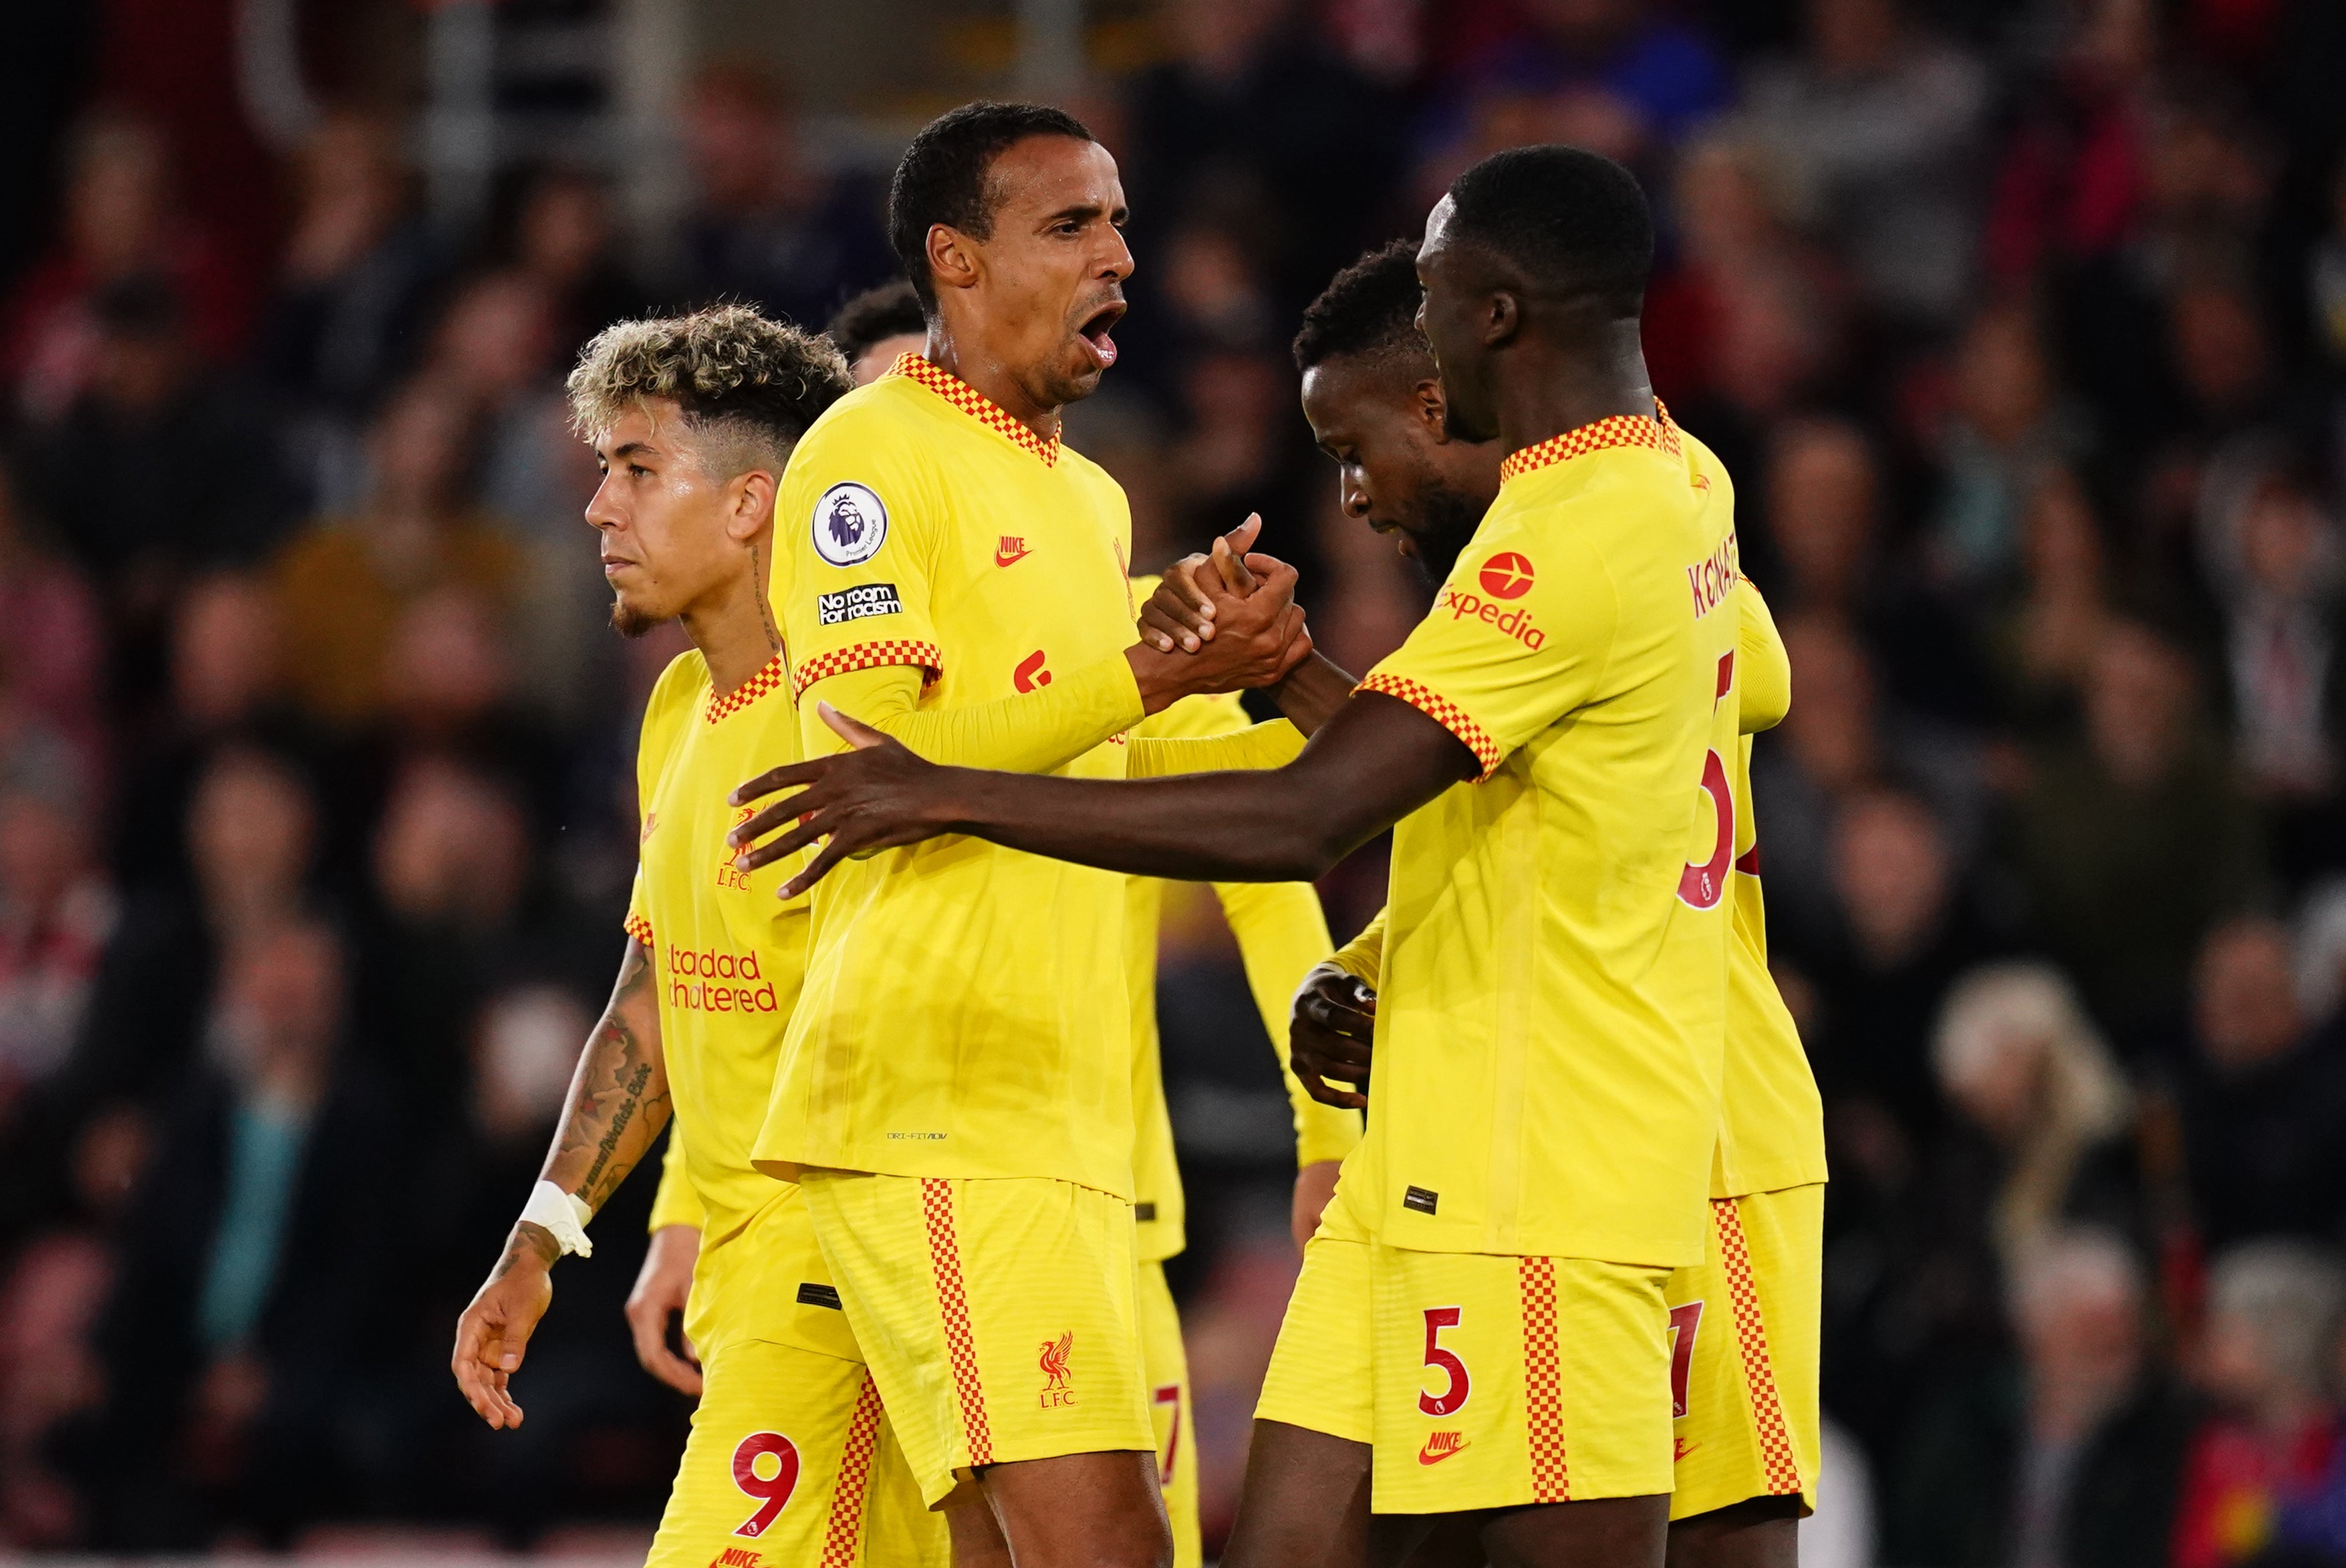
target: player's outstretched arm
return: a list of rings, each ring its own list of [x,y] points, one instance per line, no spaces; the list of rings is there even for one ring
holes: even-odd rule
[[[650,953],[641,942],[630,938],[610,1001],[582,1052],[566,1112],[539,1178],[597,1209],[645,1154],[666,1124],[670,1112]],[[549,1227],[524,1217],[514,1226],[495,1267],[460,1318],[451,1366],[461,1390],[476,1412],[493,1428],[519,1427],[524,1412],[509,1393],[509,1378],[522,1364],[529,1339],[551,1301],[550,1268],[565,1248]]]
[[[740,866],[752,870],[829,838],[809,866],[784,887],[784,896],[797,896],[846,855],[961,832],[1027,851],[1131,874],[1209,881],[1313,881],[1353,849],[1454,783],[1477,777],[1483,769],[1466,747],[1438,723],[1397,698],[1364,692],[1351,697],[1294,762],[1278,769],[1211,773],[1139,781],[1086,780],[937,768],[844,715],[826,717],[858,748],[773,770],[732,794],[735,805],[796,789],[734,830]]]

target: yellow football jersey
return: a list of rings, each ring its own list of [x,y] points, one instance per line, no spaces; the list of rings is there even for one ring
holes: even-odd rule
[[[842,864],[815,890],[808,972],[755,1154],[762,1168],[785,1176],[808,1166],[938,1177],[1048,1176],[1131,1197],[1133,1121],[1124,877],[952,836]],[[886,375],[835,402],[799,442],[781,483],[772,591],[806,727],[826,677],[881,666],[915,666],[928,673],[922,708],[988,704],[1048,686],[1056,674],[1117,658],[1137,639],[1126,575],[1130,518],[1122,492],[1100,468],[1056,443],[1045,443],[980,394],[914,354]],[[1127,751],[1119,737],[1060,769],[1068,777],[1124,778]]]
[[[1796,1028],[1769,971],[1756,820],[1749,775],[1753,737],[1745,734],[1729,771],[1736,825],[1727,1025],[1721,1084],[1721,1133],[1712,1182],[1713,1198],[1737,1197],[1824,1181],[1827,1171],[1820,1096]],[[1772,728],[1789,708],[1790,675],[1788,658],[1764,600],[1748,580],[1737,585],[1743,615],[1737,682],[1742,699],[1740,721],[1747,729]],[[1385,913],[1382,909],[1361,934],[1332,956],[1332,962],[1375,989],[1381,983]]]
[[[794,754],[796,729],[780,657],[734,694],[715,697],[701,654],[691,650],[675,658],[656,686],[645,715],[638,750],[639,865],[626,925],[650,952],[660,1005],[661,1041],[674,1109],[670,1161],[679,1161],[697,1205],[677,1204],[664,1178],[661,1206],[669,1223],[699,1223],[704,1234],[685,1331],[704,1354],[727,1339],[747,1336],[852,1359],[854,1345],[840,1312],[801,1294],[820,1264],[804,1209],[792,1189],[753,1168],[750,1157],[803,969],[808,919],[804,899],[783,904],[774,894],[789,871],[780,864],[746,875],[735,870],[723,836],[748,812],[725,806],[725,795],[744,778]]]
[[[1458,737],[1483,764],[1479,781],[1454,787],[1396,827],[1367,1135],[1347,1175],[1350,1202],[1386,1245],[1413,1249],[1568,1257],[1668,1268],[1701,1257],[1721,1074],[1732,801],[1724,759],[1737,754],[1737,549],[1729,515],[1708,502],[1725,474],[1664,421],[1620,416],[1562,434],[1505,460],[1502,490],[1426,618],[1362,685],[1415,705]]]
[[[1342,1159],[1360,1140],[1359,1114],[1312,1101],[1286,1064],[1290,1003],[1303,977],[1326,952],[1331,941],[1316,891],[1303,883],[1215,884],[1224,914],[1239,945],[1251,992],[1278,1057],[1297,1133],[1299,1165]],[[1184,1196],[1162,1077],[1156,989],[1158,943],[1166,882],[1135,877],[1128,881],[1127,973],[1132,999],[1133,1090],[1137,1132],[1134,1185],[1140,1261],[1150,1264],[1176,1256],[1186,1247]],[[1148,718],[1134,734],[1149,738],[1196,738],[1239,732],[1250,724],[1237,695],[1186,697]],[[1154,584],[1137,583],[1136,594],[1146,598]]]

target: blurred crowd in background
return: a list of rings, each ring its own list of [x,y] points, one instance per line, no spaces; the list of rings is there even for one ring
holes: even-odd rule
[[[1298,561],[1319,646],[1358,671],[1398,641],[1426,602],[1382,541],[1345,516],[1298,411],[1286,338],[1328,275],[1374,242],[1411,234],[1452,175],[1502,147],[1563,139],[1624,159],[1646,179],[1664,237],[1646,328],[1656,389],[1737,475],[1742,552],[1792,650],[1797,700],[1754,764],[1774,960],[1825,1092],[1831,1156],[1823,1376],[1850,1562],[2038,1568],[2346,1562],[2346,10],[2331,0],[1331,0],[1167,5],[1150,64],[1088,88],[1077,107],[1121,160],[1138,261],[1119,365],[1068,429],[1130,492],[1138,566],[1158,566],[1260,509],[1267,548]],[[556,163],[512,170],[476,230],[427,222],[398,117],[332,112],[259,199],[191,178],[185,126],[107,81],[13,103],[48,190],[0,271],[0,1543],[103,1551],[312,1543],[363,1521],[519,1548],[657,1516],[688,1411],[634,1366],[621,1321],[652,1180],[623,1190],[531,1348],[518,1433],[483,1430],[447,1383],[449,1333],[526,1191],[622,942],[638,704],[677,639],[612,636],[584,506],[595,465],[566,428],[558,381],[583,339],[621,315],[741,298],[811,326],[893,270],[869,171],[822,168],[776,85],[734,64],[695,78],[678,124],[690,192],[656,250],[623,241],[607,171]],[[1285,1234],[1286,1110],[1211,900],[1175,903],[1160,985],[1173,1105],[1193,1190],[1185,1298],[1211,1539],[1227,1525],[1254,1392],[1296,1263]],[[1366,850],[1323,887],[1340,938],[1379,902],[1383,864]]]

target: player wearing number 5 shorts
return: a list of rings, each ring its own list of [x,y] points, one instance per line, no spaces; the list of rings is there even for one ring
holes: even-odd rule
[[[1814,1503],[1819,1436],[1817,1368],[1823,1157],[1820,1102],[1798,1037],[1767,971],[1746,734],[1729,773],[1736,827],[1729,1004],[1720,1136],[1712,1171],[1711,1241],[1701,1264],[1672,1271],[1667,1288],[1676,1481],[1671,1499],[1672,1539],[1706,1537],[1708,1562],[1789,1561],[1793,1522]],[[1284,1336],[1263,1395],[1262,1419],[1345,1435],[1329,1413],[1343,1405],[1348,1369],[1329,1339]],[[1762,599],[1742,584],[1741,723],[1748,730],[1772,727],[1788,707],[1790,667]],[[1426,1374],[1417,1398],[1429,1419],[1468,1403],[1474,1358],[1462,1336],[1459,1308],[1420,1308],[1421,1349]],[[1344,1298],[1343,1278],[1365,1269],[1366,1235],[1346,1220],[1341,1206],[1314,1242],[1293,1313],[1323,1323]],[[1382,913],[1328,963],[1374,992],[1382,980],[1385,920]],[[1297,1065],[1316,1077],[1327,1060],[1311,1043],[1309,1012],[1298,1027]],[[1428,1441],[1419,1463],[1438,1468],[1470,1441],[1461,1433]]]
[[[550,1296],[549,1266],[563,1252],[589,1252],[583,1227],[673,1117],[677,1179],[660,1207],[704,1230],[685,1326],[705,1368],[703,1397],[649,1561],[657,1568],[942,1564],[948,1557],[944,1525],[925,1511],[819,1252],[801,1191],[754,1170],[749,1156],[804,969],[806,909],[775,898],[780,874],[744,875],[731,867],[726,792],[752,761],[796,737],[782,653],[764,609],[775,489],[793,442],[847,386],[845,364],[830,346],[737,307],[676,320],[619,323],[590,343],[570,382],[576,425],[594,443],[605,478],[587,511],[616,597],[613,624],[629,635],[679,618],[695,646],[670,664],[648,702],[638,747],[639,867],[626,923],[627,947],[609,1008],[584,1052],[553,1153],[501,1262],[460,1323],[454,1370],[476,1410],[495,1427],[521,1422],[507,1382]]]

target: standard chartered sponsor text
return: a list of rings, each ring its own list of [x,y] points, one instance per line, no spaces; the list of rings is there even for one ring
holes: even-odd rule
[[[668,1003],[675,1007],[714,1013],[778,1013],[779,1000],[772,982],[761,975],[755,954],[739,954],[712,948],[693,950],[669,944],[667,949]]]

